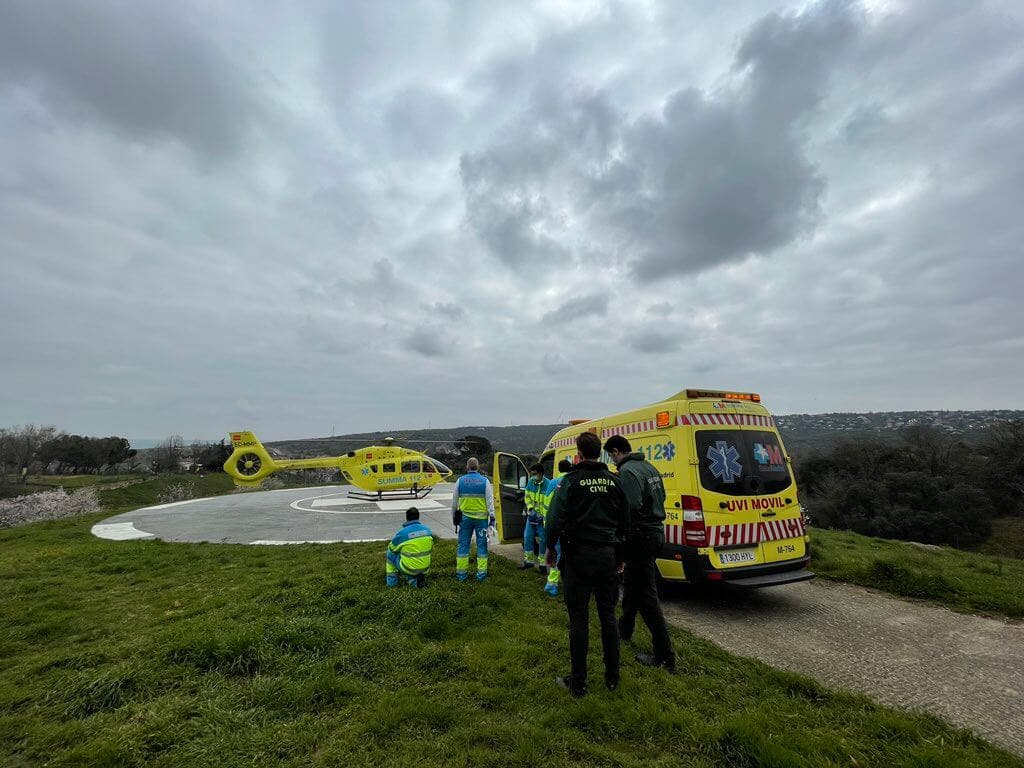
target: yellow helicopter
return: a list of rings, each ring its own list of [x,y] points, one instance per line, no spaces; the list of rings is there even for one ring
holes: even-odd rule
[[[452,476],[452,470],[439,461],[414,450],[394,445],[394,438],[385,438],[383,446],[370,446],[339,456],[296,459],[274,459],[251,431],[230,432],[233,451],[224,464],[224,470],[239,487],[257,487],[269,476],[276,471],[326,468],[339,470],[343,478],[358,489],[349,492],[349,496],[369,500],[396,499],[417,499],[425,497],[436,484]]]

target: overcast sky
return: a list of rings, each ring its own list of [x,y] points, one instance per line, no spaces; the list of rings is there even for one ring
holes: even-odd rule
[[[472,3],[414,2],[286,3],[0,0],[0,426],[36,421],[79,433],[216,438],[246,426],[269,439],[383,428],[551,422],[624,410],[696,385],[758,391],[774,412],[1024,407],[1024,14],[1020,2],[604,2]]]

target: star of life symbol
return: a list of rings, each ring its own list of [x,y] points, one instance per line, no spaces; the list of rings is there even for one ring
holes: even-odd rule
[[[760,464],[768,464],[770,460],[770,455],[762,443],[755,443],[753,452],[756,460]]]
[[[668,461],[672,461],[676,453],[676,448],[673,442],[669,441],[663,447],[663,453],[664,459]]]
[[[739,453],[735,447],[723,441],[716,441],[714,446],[709,446],[706,455],[710,462],[710,470],[714,476],[726,483],[732,483],[742,475],[742,467],[739,461]]]
[[[369,468],[365,467],[361,469],[361,473],[365,476],[369,476],[370,472]]]

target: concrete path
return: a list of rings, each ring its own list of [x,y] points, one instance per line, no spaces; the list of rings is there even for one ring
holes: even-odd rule
[[[966,727],[1013,752],[1024,755],[1024,625],[959,614],[928,604],[910,602],[849,585],[818,580],[751,592],[733,591],[665,598],[663,605],[671,623],[705,637],[728,651],[815,678],[829,686],[860,692],[884,704],[932,713],[957,726]],[[348,499],[346,487],[308,488],[225,496],[146,508],[109,518],[93,527],[95,535],[116,540],[158,538],[170,541],[257,544],[385,540],[402,524],[406,507],[415,504],[437,535],[453,538],[449,509],[452,485],[441,484],[424,500],[374,503]],[[519,562],[521,546],[493,546],[495,552]],[[642,643],[647,633],[641,626],[637,634]]]
[[[962,726],[1019,755],[1024,755],[1024,625],[956,613],[934,605],[907,601],[855,586],[818,579],[807,582],[754,591],[673,597],[662,600],[668,621],[710,640],[731,653],[759,659],[767,664],[807,675],[830,686],[860,692],[883,704],[931,713],[955,725]]]

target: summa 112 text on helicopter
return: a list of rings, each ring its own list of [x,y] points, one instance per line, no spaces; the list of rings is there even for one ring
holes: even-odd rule
[[[452,470],[442,463],[415,450],[394,445],[394,438],[386,438],[384,446],[369,446],[338,456],[291,459],[274,459],[251,431],[230,432],[233,451],[224,464],[224,469],[238,487],[257,487],[269,476],[277,471],[327,468],[339,470],[343,478],[358,489],[348,492],[351,497],[370,500],[397,499],[416,499],[425,497],[436,484],[452,476]]]

